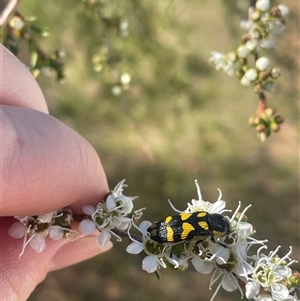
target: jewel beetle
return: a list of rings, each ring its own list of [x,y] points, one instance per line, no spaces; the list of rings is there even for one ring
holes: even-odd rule
[[[211,238],[212,242],[217,243],[225,247],[228,247],[220,243],[215,240],[215,237],[221,237],[229,235],[232,232],[229,220],[221,214],[213,213],[209,213],[205,211],[198,211],[200,212],[187,213],[183,213],[171,216],[168,216],[163,220],[153,223],[147,230],[150,234],[150,239],[159,243],[174,243],[186,241],[197,240],[196,245],[209,237]]]

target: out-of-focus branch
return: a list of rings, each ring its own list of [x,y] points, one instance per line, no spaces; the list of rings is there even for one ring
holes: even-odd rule
[[[1,27],[5,27],[7,24],[10,18],[14,13],[17,8],[17,7],[21,0],[0,0],[0,25]]]

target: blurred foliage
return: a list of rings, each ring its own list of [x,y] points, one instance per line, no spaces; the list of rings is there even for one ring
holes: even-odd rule
[[[65,55],[64,84],[59,84],[54,80],[44,77],[38,79],[49,105],[51,114],[69,125],[89,140],[98,152],[112,188],[120,180],[125,177],[129,186],[127,194],[140,196],[135,202],[137,208],[147,206],[144,218],[150,220],[159,220],[172,211],[167,202],[169,198],[178,209],[184,209],[187,202],[196,197],[194,179],[198,178],[204,200],[215,201],[218,196],[217,187],[221,189],[228,208],[235,209],[240,200],[245,208],[250,202],[253,207],[246,213],[257,230],[257,238],[269,238],[269,251],[280,243],[284,254],[290,245],[294,245],[294,258],[299,254],[299,209],[298,106],[298,52],[297,5],[291,0],[284,1],[292,11],[287,28],[287,32],[277,44],[277,48],[271,51],[271,57],[282,70],[283,75],[272,101],[274,107],[279,106],[286,120],[280,132],[263,144],[256,139],[245,121],[258,104],[255,95],[224,74],[215,71],[207,62],[210,50],[227,51],[235,46],[241,33],[238,29],[239,21],[248,16],[244,1],[185,1],[175,0],[145,1],[89,0],[83,1],[67,0],[59,2],[45,1],[38,5],[35,0],[22,1],[19,10],[25,15],[38,16],[33,23],[38,28],[50,28],[48,38],[40,37],[37,42],[45,49],[63,51]],[[208,290],[209,277],[204,277],[191,269],[183,275],[170,271],[163,271],[161,280],[142,271],[138,258],[126,253],[126,243],[115,243],[115,248],[104,255],[48,275],[32,294],[30,301],[45,300],[49,301],[114,300],[209,300],[213,292]],[[221,292],[215,300],[239,300],[240,296]],[[30,63],[30,55],[22,44],[19,56],[25,63]],[[122,74],[130,75],[130,83],[122,83]]]

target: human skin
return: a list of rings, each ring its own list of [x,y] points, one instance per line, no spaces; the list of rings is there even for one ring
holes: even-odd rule
[[[76,263],[106,251],[111,247],[110,243],[103,247],[98,246],[96,235],[84,236],[77,233],[73,238],[57,240],[46,239],[46,249],[39,254],[28,246],[20,260],[19,255],[22,249],[23,240],[11,238],[8,234],[8,229],[14,221],[13,216],[30,216],[50,212],[66,206],[70,207],[76,213],[82,213],[82,206],[88,204],[93,205],[98,203],[109,190],[104,170],[97,154],[92,146],[80,135],[49,114],[46,101],[36,81],[23,64],[0,43],[0,101],[1,105],[0,110],[0,150],[1,172],[0,207],[0,300],[15,301],[26,300],[39,282],[45,278],[48,272]]]

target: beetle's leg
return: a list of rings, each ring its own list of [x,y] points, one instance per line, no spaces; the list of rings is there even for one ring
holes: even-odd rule
[[[214,236],[211,236],[211,240],[212,242],[220,245],[224,247],[224,248],[228,248],[228,246],[222,243],[220,243],[220,242],[215,240]]]

